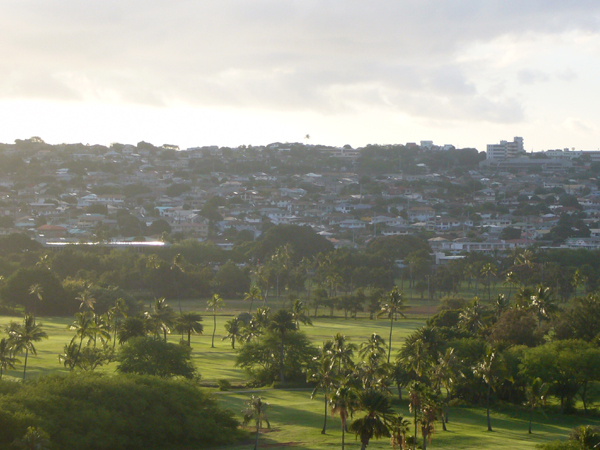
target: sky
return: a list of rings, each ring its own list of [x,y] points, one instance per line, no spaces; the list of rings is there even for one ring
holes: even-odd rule
[[[96,144],[151,142],[156,145],[171,144],[183,148],[206,145],[263,145],[273,142],[304,142],[337,146],[418,142],[424,140],[486,150],[484,145],[523,136],[527,152],[566,147],[592,151],[600,148],[600,2],[596,0],[369,0],[117,0],[2,0],[0,8],[0,143],[37,136],[52,144],[78,142]]]

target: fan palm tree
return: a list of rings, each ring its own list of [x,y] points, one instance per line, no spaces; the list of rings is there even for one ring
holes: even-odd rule
[[[273,315],[269,325],[269,329],[278,335],[280,339],[280,379],[282,383],[285,382],[284,373],[284,345],[285,337],[288,332],[296,330],[296,326],[291,312],[286,310],[279,310]]]
[[[541,405],[545,405],[546,396],[548,392],[549,388],[548,384],[544,382],[538,377],[531,381],[531,382],[526,388],[525,395],[526,393],[526,405],[530,407],[529,425],[528,432],[530,434],[532,434],[532,423],[533,415],[535,408]]]
[[[130,339],[137,337],[142,337],[146,336],[147,332],[146,320],[140,317],[130,316],[123,321],[121,328],[118,333],[119,344],[123,344]]]
[[[30,351],[34,356],[38,353],[33,343],[49,338],[47,334],[42,328],[42,324],[37,324],[34,315],[25,315],[23,323],[16,326],[9,337],[14,347],[15,353],[25,351],[25,355],[23,375],[23,379],[25,381],[28,357]]]
[[[409,307],[405,304],[405,300],[401,292],[400,293],[396,285],[388,294],[385,300],[386,302],[381,305],[381,309],[377,317],[386,316],[390,321],[390,330],[388,344],[388,354],[387,363],[389,363],[391,354],[393,325],[394,321],[400,316],[404,318],[406,317],[403,312]]]
[[[181,312],[179,316],[175,320],[175,329],[183,335],[187,333],[187,344],[189,348],[191,345],[191,334],[203,334],[203,325],[199,322],[202,322],[202,317],[199,313],[193,312]]]
[[[361,442],[361,450],[366,450],[369,442],[372,438],[389,437],[390,433],[389,429],[396,415],[391,406],[390,398],[386,395],[378,391],[369,389],[360,392],[357,397],[356,409],[365,412],[364,417],[357,419],[350,425],[349,430],[355,433]]]
[[[249,313],[251,313],[252,309],[253,303],[255,300],[262,300],[262,296],[261,289],[256,285],[252,285],[254,286],[251,286],[248,292],[244,294],[244,301],[250,301]]]
[[[270,425],[266,412],[269,406],[269,404],[261,399],[261,397],[256,397],[253,395],[247,404],[247,408],[243,411],[244,417],[244,424],[246,425],[252,421],[255,421],[256,431],[254,450],[258,450],[258,441],[260,429],[262,428],[262,422],[265,421],[269,429]]]
[[[212,294],[214,295],[207,301],[207,310],[213,310],[213,317],[214,325],[212,337],[211,348],[214,348],[214,342],[216,331],[216,311],[224,306],[224,302],[220,295],[216,294]]]
[[[19,362],[14,356],[12,345],[9,339],[3,338],[0,341],[0,379],[2,379],[3,371],[10,369],[15,369],[15,364]]]
[[[242,336],[243,326],[243,322],[241,322],[239,318],[236,317],[229,320],[225,323],[225,329],[228,334],[221,339],[223,340],[228,339],[231,341],[232,349],[235,349],[235,343],[236,339],[240,339]]]

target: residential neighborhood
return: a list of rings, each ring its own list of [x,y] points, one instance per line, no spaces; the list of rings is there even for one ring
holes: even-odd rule
[[[211,241],[227,250],[244,241],[255,240],[272,225],[291,224],[309,227],[332,242],[335,247],[362,248],[376,236],[407,235],[427,236],[432,252],[447,256],[473,252],[491,253],[532,246],[595,249],[600,247],[600,193],[596,176],[600,173],[600,152],[567,149],[525,153],[522,137],[488,146],[487,152],[434,145],[432,141],[399,145],[369,145],[363,148],[321,146],[305,143],[273,143],[263,146],[218,147],[210,145],[185,149],[172,145],[155,146],[150,143],[98,145],[71,144],[51,145],[36,137],[0,145],[0,235],[23,231],[46,246],[60,248],[69,243],[133,246],[164,245],[186,238]]]

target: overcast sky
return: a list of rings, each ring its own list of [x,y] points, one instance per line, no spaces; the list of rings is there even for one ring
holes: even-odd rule
[[[159,145],[167,143],[182,146],[260,144],[303,141],[308,133],[312,143],[361,146],[370,143],[403,143],[423,140],[485,150],[485,144],[523,136],[527,151],[569,147],[587,150],[600,149],[600,0],[392,0],[388,1],[320,0],[124,0],[2,0],[0,8],[0,139],[1,143],[38,135],[48,142],[134,143],[143,140]]]

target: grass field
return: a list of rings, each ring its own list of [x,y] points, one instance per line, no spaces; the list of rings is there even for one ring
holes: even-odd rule
[[[539,413],[534,416],[533,435],[527,434],[528,414],[523,410],[508,406],[492,411],[492,424],[495,431],[491,433],[486,431],[485,408],[452,407],[450,414],[449,432],[442,432],[439,422],[429,448],[462,449],[533,449],[538,443],[566,437],[572,428],[581,424],[600,422],[576,416],[563,416],[549,413],[546,417]],[[272,429],[261,436],[261,448],[280,449],[289,448],[321,450],[341,447],[340,419],[328,417],[328,431],[326,435],[320,435],[323,419],[323,397],[310,400],[310,389],[286,390],[263,389],[254,391],[246,390],[235,390],[223,392],[212,389],[221,404],[235,413],[240,420],[245,403],[254,392],[271,404],[269,412]],[[182,301],[182,309],[201,311],[204,316],[204,336],[192,336],[193,359],[204,381],[211,384],[221,379],[226,379],[236,386],[248,380],[244,373],[234,366],[235,353],[228,341],[222,341],[225,321],[247,308],[247,304],[240,301],[226,301],[226,308],[217,315],[217,331],[215,339],[215,349],[211,348],[213,321],[204,301]],[[50,338],[36,344],[38,355],[29,358],[27,376],[34,377],[49,373],[67,372],[59,363],[58,356],[65,344],[69,342],[74,334],[66,329],[72,318],[39,318]],[[359,344],[376,331],[387,339],[389,331],[389,322],[385,320],[371,320],[363,316],[357,320],[351,319],[320,317],[314,321],[314,326],[301,327],[318,345],[339,331],[347,336],[351,342]],[[412,314],[396,323],[394,328],[393,351],[399,349],[403,339],[422,324],[435,307],[433,303],[414,299]],[[388,439],[370,441],[369,449],[391,448]],[[360,443],[354,439],[354,435],[346,434],[347,448],[360,448]],[[407,403],[397,403],[396,410],[410,420]],[[5,376],[13,380],[22,377],[22,365],[15,371],[9,371]],[[250,448],[250,440],[245,443],[220,449],[225,450],[238,450]],[[98,370],[109,373],[114,372],[114,363]],[[6,325],[11,319],[7,317],[0,317],[0,325]],[[180,337],[172,335],[168,338],[176,343]],[[178,303],[172,302],[173,307],[178,310]],[[320,314],[329,312],[321,309]]]

